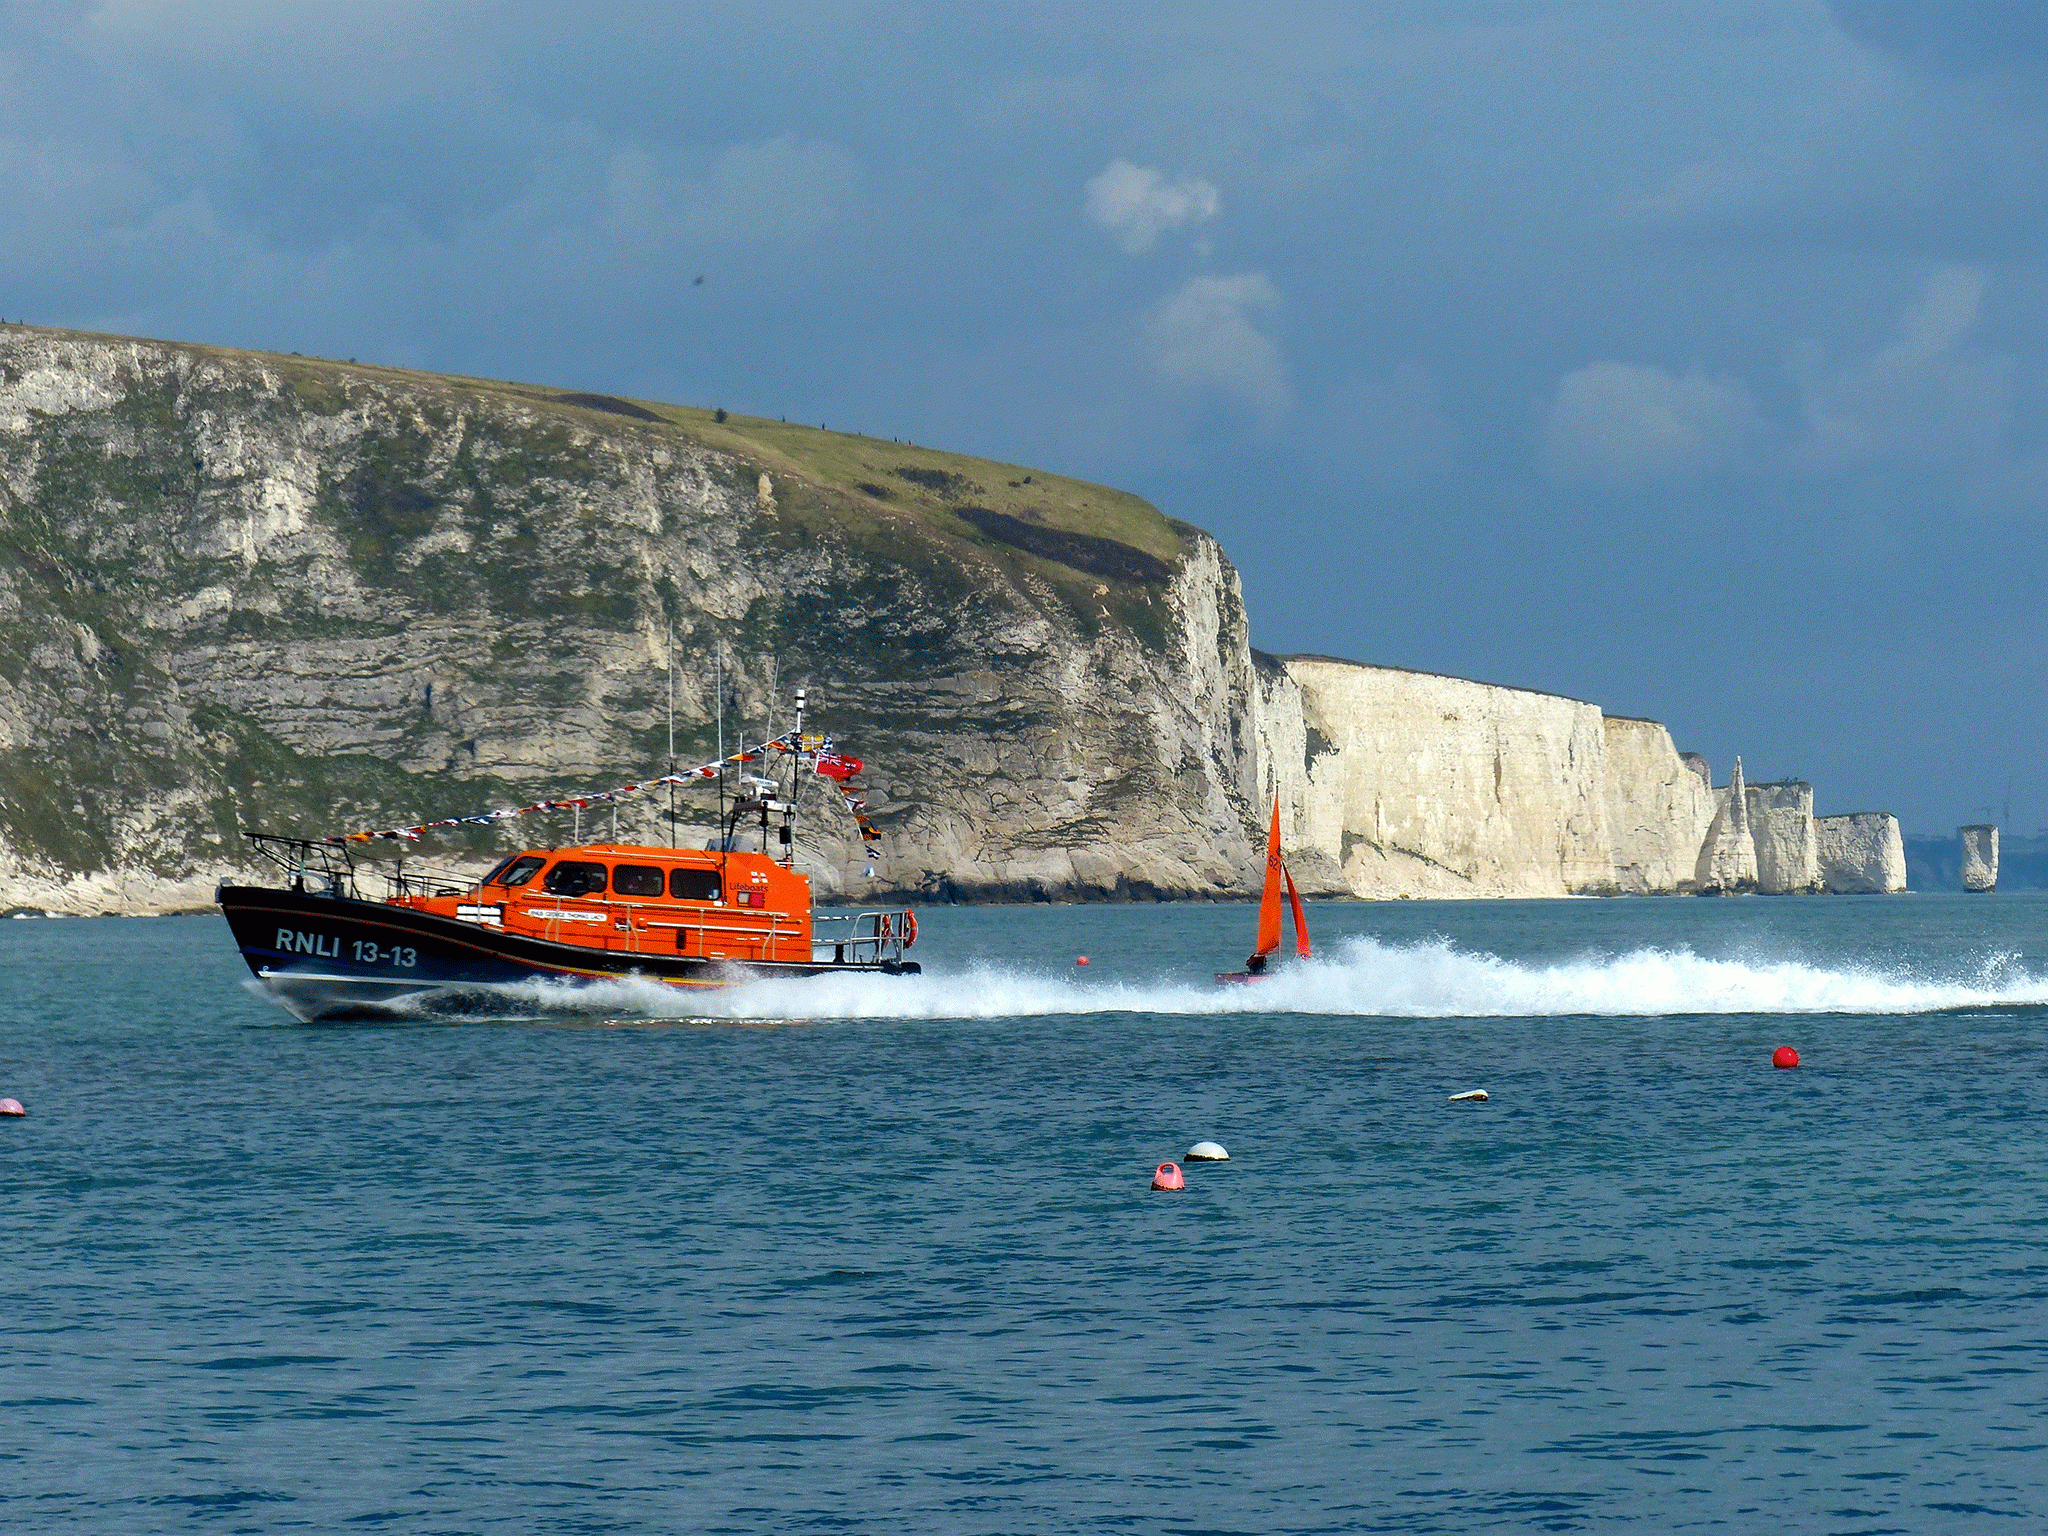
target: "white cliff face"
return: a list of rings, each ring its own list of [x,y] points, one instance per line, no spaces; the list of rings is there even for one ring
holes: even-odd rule
[[[1283,662],[1292,689],[1274,683],[1267,694],[1275,703],[1300,699],[1301,736],[1281,709],[1265,716],[1273,776],[1283,787],[1283,819],[1288,789],[1301,795],[1298,849],[1305,872],[1334,870],[1344,892],[1371,897],[1549,896],[1613,889],[1614,867],[1603,794],[1604,731],[1598,708],[1579,701],[1452,678],[1312,657],[1288,657]],[[1305,771],[1294,778],[1294,740],[1301,740]]]
[[[1279,794],[1285,850],[1304,891],[1373,899],[1589,894],[1802,893],[1870,880],[1881,890],[1903,890],[1903,849],[1891,818],[1888,844],[1855,818],[1830,844],[1841,885],[1825,885],[1811,786],[1801,783],[1746,785],[1737,759],[1728,788],[1711,788],[1705,759],[1676,752],[1667,729],[1654,721],[1602,716],[1594,706],[1556,696],[1320,657],[1257,657],[1258,808]],[[1855,877],[1849,866],[1860,859],[1872,872]]]
[[[1615,888],[1622,894],[1666,894],[1693,890],[1699,850],[1713,820],[1716,803],[1701,762],[1697,769],[1676,752],[1667,729],[1658,722],[1611,716],[1604,719],[1605,755],[1602,790],[1613,851]]]
[[[1999,846],[1999,829],[1990,823],[1960,827],[1958,834],[1962,849],[1962,878],[1965,891],[1984,892],[1995,890],[1998,876]]]
[[[1849,813],[1815,818],[1815,833],[1818,874],[1826,891],[1833,894],[1897,894],[1907,890],[1906,860],[1900,827],[1896,817],[1886,813]]]
[[[1277,797],[1281,817],[1283,846],[1300,891],[1313,896],[1342,897],[1357,894],[1348,882],[1340,864],[1341,847],[1328,851],[1313,841],[1312,820],[1318,797],[1310,785],[1313,761],[1330,756],[1332,745],[1308,727],[1301,686],[1282,659],[1254,652],[1253,692],[1254,780],[1246,797],[1255,821],[1266,815]],[[1251,881],[1261,877],[1248,871]]]
[[[1765,894],[1805,894],[1822,890],[1811,785],[1801,782],[1791,781],[1748,785],[1745,794],[1748,821],[1755,850],[1757,890]]]

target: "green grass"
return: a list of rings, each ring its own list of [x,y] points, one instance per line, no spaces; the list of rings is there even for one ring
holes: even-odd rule
[[[638,432],[694,441],[769,473],[781,501],[785,482],[795,480],[841,496],[873,512],[888,511],[979,543],[992,542],[955,514],[959,506],[980,508],[1039,527],[1115,541],[1174,566],[1184,553],[1180,528],[1140,496],[1033,468],[862,435],[733,413],[721,423],[710,409],[654,401],[584,394],[564,388],[177,342],[161,344],[196,355],[263,365],[281,376],[302,404],[324,414],[348,406],[352,386],[396,385],[459,409],[465,396],[517,401],[545,418],[533,466],[559,480],[590,473],[563,436],[544,443],[548,428],[578,427],[611,435]],[[132,340],[55,330],[44,334],[99,340]],[[504,485],[512,466],[500,465],[496,476]]]

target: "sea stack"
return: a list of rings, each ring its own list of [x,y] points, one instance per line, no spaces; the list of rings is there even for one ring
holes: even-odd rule
[[[1759,882],[1757,853],[1751,829],[1740,757],[1734,759],[1729,786],[1715,791],[1718,805],[1697,862],[1696,887],[1700,894],[1745,894],[1757,892]]]
[[[1897,818],[1890,813],[1862,812],[1816,817],[1815,831],[1820,877],[1827,892],[1835,894],[1897,894],[1907,890],[1907,876],[1903,839]]]
[[[1965,891],[1986,892],[1995,890],[1998,876],[1999,852],[1999,828],[1992,824],[1976,824],[1960,827],[1958,832],[1962,853],[1962,877]]]
[[[1755,853],[1758,890],[1766,894],[1803,894],[1821,891],[1813,790],[1807,782],[1789,781],[1747,786],[1744,798]]]

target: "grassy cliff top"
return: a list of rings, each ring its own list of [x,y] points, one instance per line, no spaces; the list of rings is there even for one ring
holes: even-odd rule
[[[1178,527],[1144,499],[1119,490],[1040,470],[878,438],[741,415],[647,400],[630,399],[547,386],[184,342],[168,342],[50,328],[0,325],[0,337],[13,333],[80,341],[152,346],[229,363],[259,366],[284,376],[309,402],[343,404],[350,383],[499,402],[531,409],[585,430],[636,430],[685,439],[758,465],[777,480],[791,476],[873,506],[951,524],[963,515],[1006,542],[1032,547],[1032,530],[1045,530],[1045,547],[1033,552],[1058,560],[1060,534],[1113,541],[1172,566],[1184,553]]]

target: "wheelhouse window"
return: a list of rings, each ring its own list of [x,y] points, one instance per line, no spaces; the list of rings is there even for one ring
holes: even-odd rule
[[[550,894],[567,897],[601,894],[607,889],[607,868],[601,863],[563,859],[552,866],[543,880],[543,887]]]
[[[544,857],[529,854],[515,856],[505,861],[484,880],[483,884],[498,884],[511,888],[522,886],[530,881],[546,862]]]
[[[720,881],[718,868],[676,867],[669,872],[669,893],[671,897],[682,900],[715,901],[720,898]]]
[[[633,864],[615,865],[612,871],[612,889],[617,895],[643,897],[660,897],[664,890],[663,872],[659,867]]]

